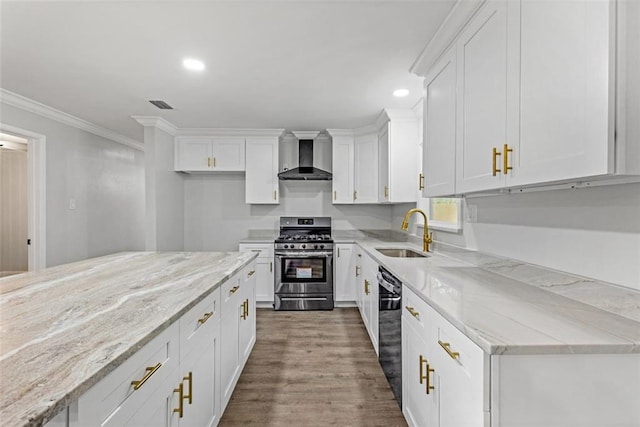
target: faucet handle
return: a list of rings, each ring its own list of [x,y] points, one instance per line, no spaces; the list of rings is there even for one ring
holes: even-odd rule
[[[429,231],[428,238],[429,243],[432,243],[433,241],[433,234],[434,233],[430,232]]]

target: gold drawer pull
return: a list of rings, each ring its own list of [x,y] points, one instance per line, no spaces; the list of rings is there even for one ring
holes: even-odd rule
[[[414,308],[409,306],[405,306],[406,310],[409,311],[410,314],[416,318],[419,318],[419,312],[417,312]]]
[[[213,166],[214,168],[217,167],[216,162],[217,164],[216,160],[216,157],[213,157]]]
[[[244,300],[246,301],[243,301],[242,305],[240,306],[242,310],[241,317],[244,320],[246,320],[248,316],[248,299]]]
[[[424,188],[424,176],[421,172],[419,175],[419,190],[423,190]]]
[[[254,274],[255,274],[255,270],[251,270],[248,274],[247,276],[250,277]]]
[[[369,281],[365,279],[364,282],[365,289],[365,294],[367,295],[371,294],[370,293],[369,289],[370,283]]]
[[[419,382],[421,385],[426,378],[426,377],[424,374],[423,368],[423,364],[427,363],[427,361],[421,354],[419,357]]]
[[[145,368],[146,372],[142,379],[137,381],[131,381],[131,383],[134,387],[134,390],[138,390],[162,365],[159,361],[155,366],[151,367],[147,367]]]
[[[213,312],[205,312],[202,318],[198,319],[198,324],[204,324],[213,314]]]
[[[235,286],[229,290],[229,295],[231,295],[235,293],[240,287],[239,286]]]
[[[492,156],[492,176],[496,176],[498,172],[502,172],[500,171],[502,170],[497,168],[497,157],[502,155],[501,153],[497,151],[497,148],[493,147]]]
[[[387,198],[388,198],[389,194],[389,190],[388,186],[384,186],[384,197]]]
[[[207,157],[207,167],[211,167],[211,158],[209,157]]]
[[[192,393],[193,393],[192,389],[193,377],[192,372],[188,372],[190,373],[188,375],[183,377],[183,381],[189,381],[188,391],[188,395],[184,395],[182,399],[188,399],[188,402],[190,406],[192,403]]]
[[[441,341],[442,340],[438,340],[438,344],[444,349],[451,358],[455,360],[460,356],[460,352],[455,352],[450,349],[450,343]]]
[[[183,383],[181,382],[178,387],[179,388],[173,389],[174,393],[179,393],[179,399],[178,408],[174,408],[173,411],[174,413],[178,413],[180,418],[183,418],[184,408],[183,400],[185,399],[184,392]]]
[[[504,156],[503,159],[503,173],[507,175],[508,171],[513,169],[509,164],[509,158],[508,154],[514,151],[512,150],[514,149],[508,148],[508,144],[504,144],[503,149]]]

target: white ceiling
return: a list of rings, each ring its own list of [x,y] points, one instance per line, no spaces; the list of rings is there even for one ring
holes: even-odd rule
[[[383,108],[412,108],[421,96],[422,80],[407,71],[449,12],[456,0],[269,1],[52,1],[2,1],[0,12],[0,87],[27,97],[140,141],[143,129],[130,116],[135,115],[159,115],[179,127],[282,128],[293,130],[319,130],[327,128],[357,128],[372,123]],[[184,57],[197,57],[206,63],[204,72],[189,72],[181,66]],[[162,111],[147,102],[153,99],[164,100],[174,107],[175,111]],[[402,87],[412,91],[408,97],[400,99],[392,97],[392,91]]]

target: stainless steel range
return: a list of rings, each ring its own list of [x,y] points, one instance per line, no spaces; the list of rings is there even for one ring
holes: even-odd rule
[[[332,310],[334,306],[333,271],[333,241],[331,237],[331,217],[280,217],[280,235],[275,241],[275,282],[274,286],[275,295],[274,310]]]

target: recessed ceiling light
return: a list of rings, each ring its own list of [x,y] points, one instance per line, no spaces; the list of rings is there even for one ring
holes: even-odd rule
[[[204,70],[205,67],[203,62],[195,59],[184,59],[183,62],[183,66],[188,69],[191,70],[199,71]]]
[[[393,92],[393,94],[394,96],[399,97],[404,97],[408,95],[409,93],[410,92],[406,89],[398,89]]]

